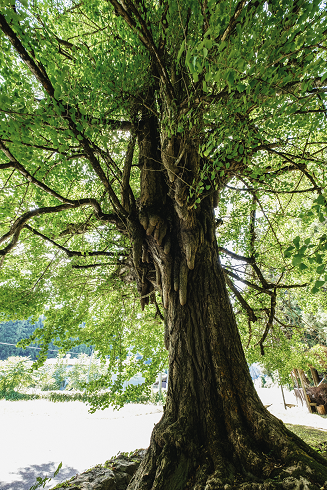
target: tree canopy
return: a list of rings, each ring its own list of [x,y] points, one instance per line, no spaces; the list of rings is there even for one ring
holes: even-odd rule
[[[213,447],[207,427],[216,422],[216,433],[223,432],[249,472],[260,475],[262,460],[251,457],[246,442],[241,448],[236,420],[251,420],[258,452],[264,439],[276,453],[287,446],[285,433],[256,404],[225,286],[231,294],[236,318],[250,357],[285,344],[285,339],[297,341],[298,311],[313,314],[318,305],[326,306],[324,294],[327,239],[324,229],[327,214],[325,161],[326,153],[326,4],[317,0],[239,1],[117,0],[84,2],[27,1],[2,3],[0,14],[0,127],[1,231],[0,309],[11,316],[46,315],[45,326],[33,335],[43,344],[43,356],[52,338],[67,350],[79,340],[100,344],[103,355],[109,355],[113,345],[119,347],[121,327],[127,330],[130,346],[137,346],[137,329],[126,327],[126,317],[146,318],[147,351],[162,352],[160,319],[164,319],[171,374],[166,414],[153,436],[153,443],[139,475],[155,474],[152,466],[163,446],[173,444],[182,467],[186,459],[177,434],[175,442],[160,433],[174,420],[185,434],[185,411],[196,434],[193,447]],[[183,485],[200,460],[194,451]],[[163,471],[155,477],[159,489],[170,484]],[[224,414],[225,429],[217,419],[218,406]],[[243,379],[244,393],[236,396],[236,387]],[[137,476],[134,488],[144,488]],[[133,296],[141,297],[138,307]],[[271,436],[275,428],[280,437]]]
[[[275,323],[277,329],[289,323],[285,307],[292,287],[308,284],[303,291],[316,293],[325,283],[325,160],[326,87],[325,11],[321,2],[209,2],[199,3],[159,2],[124,5],[114,1],[87,4],[51,2],[4,4],[1,10],[1,165],[2,261],[1,310],[15,315],[46,314],[51,334],[43,338],[62,336],[70,324],[70,337],[77,335],[80,323],[106,317],[103,303],[117,277],[132,281],[130,243],[135,233],[128,224],[128,214],[140,197],[140,163],[138,159],[137,130],[150,93],[163,87],[165,102],[155,96],[157,107],[148,108],[157,116],[166,135],[190,135],[197,143],[202,160],[184,192],[189,208],[194,210],[205,196],[219,189],[221,193],[217,210],[218,240],[224,260],[228,286],[245,313],[239,323],[250,332],[249,344],[263,346],[267,325]],[[176,162],[169,161],[169,147],[164,167],[171,183],[182,171]],[[258,332],[252,336],[251,323],[255,318]],[[182,143],[178,157],[181,161],[185,148]]]

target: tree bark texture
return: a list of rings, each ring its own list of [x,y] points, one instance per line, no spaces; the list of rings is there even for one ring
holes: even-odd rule
[[[325,461],[264,408],[253,386],[225,283],[224,273],[220,264],[215,233],[215,191],[208,193],[197,207],[188,205],[188,186],[195,173],[200,158],[191,140],[182,142],[175,139],[164,143],[161,137],[161,154],[157,151],[159,139],[153,129],[153,121],[146,120],[139,136],[142,187],[139,208],[140,231],[137,246],[144,251],[134,254],[134,263],[137,269],[138,285],[145,305],[154,289],[161,292],[165,313],[165,340],[169,355],[169,385],[164,415],[153,431],[150,447],[144,460],[129,486],[129,490],[207,490],[237,488],[320,488],[327,479]],[[169,177],[165,182],[159,160],[160,156]]]

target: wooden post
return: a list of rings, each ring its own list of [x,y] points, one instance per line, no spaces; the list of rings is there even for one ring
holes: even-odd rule
[[[281,382],[279,373],[277,370],[278,374],[278,377],[279,383],[281,390],[283,401],[285,411],[287,408],[285,400],[283,387]]]
[[[315,386],[318,386],[319,384],[319,379],[317,370],[312,366],[310,366],[310,369],[313,380]]]
[[[304,373],[303,369],[297,369],[298,375],[300,379],[301,384],[306,402],[309,413],[312,413],[312,409],[310,404],[310,400],[306,392],[305,381]]]
[[[159,374],[158,389],[159,396],[161,396],[162,392],[162,373],[160,372]]]

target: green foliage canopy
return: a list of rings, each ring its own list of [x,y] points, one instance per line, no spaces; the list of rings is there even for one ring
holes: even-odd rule
[[[326,39],[326,9],[323,1],[224,1],[188,2],[147,0],[139,3],[98,0],[84,3],[44,0],[2,5],[0,13],[0,114],[1,232],[0,309],[15,318],[46,314],[46,325],[32,336],[42,344],[44,358],[51,338],[67,350],[82,341],[121,362],[132,345],[147,358],[162,351],[162,326],[154,314],[160,315],[160,295],[156,292],[151,309],[142,313],[134,299],[135,291],[129,285],[134,279],[131,245],[136,240],[130,220],[130,206],[137,205],[142,189],[140,153],[136,135],[146,110],[153,113],[160,128],[163,149],[172,138],[194,140],[201,160],[185,190],[189,212],[195,212],[207,196],[220,191],[217,216],[220,225],[217,238],[224,263],[227,285],[242,309],[238,315],[240,328],[250,353],[264,353],[264,345],[280,346],[298,327],[296,317],[289,321],[288,298],[310,312],[323,300],[327,239],[323,229],[326,218]],[[161,169],[169,186],[181,172],[182,150],[173,168],[163,157]],[[138,315],[143,315],[140,333],[135,326]],[[151,371],[163,364],[163,353],[157,365],[152,364]],[[133,319],[133,327],[126,327],[127,318]]]

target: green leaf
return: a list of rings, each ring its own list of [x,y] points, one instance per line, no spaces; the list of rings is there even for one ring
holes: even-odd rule
[[[184,52],[185,48],[185,39],[184,39],[178,52],[177,58],[177,62],[179,61],[181,57],[183,52]]]
[[[318,203],[316,204],[323,205],[324,205],[325,201],[324,197],[321,193],[315,201],[316,202]]]
[[[302,261],[303,258],[302,255],[296,255],[294,256],[293,256],[292,260],[292,264],[295,266],[299,265]]]
[[[300,236],[298,236],[294,238],[293,241],[294,244],[296,248],[299,248],[300,244]]]

